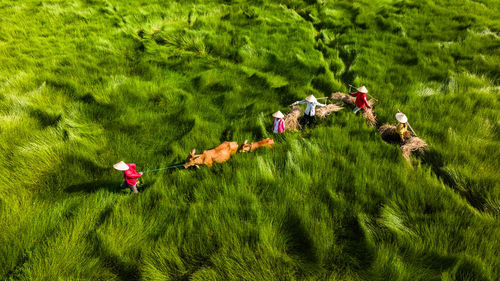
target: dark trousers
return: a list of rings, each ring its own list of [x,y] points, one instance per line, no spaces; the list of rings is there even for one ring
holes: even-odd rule
[[[122,184],[122,188],[127,188],[127,186],[130,190],[130,193],[139,193],[137,189],[137,185],[130,186],[125,180]]]
[[[302,121],[303,125],[303,127],[309,126],[313,126],[314,125],[315,117],[316,116],[312,116],[305,114],[303,117]]]

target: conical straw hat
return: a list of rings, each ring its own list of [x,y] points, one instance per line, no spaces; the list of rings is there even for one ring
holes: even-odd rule
[[[405,114],[401,113],[397,113],[395,116],[395,117],[399,122],[403,123],[407,123],[408,121],[408,120]]]
[[[125,163],[122,161],[119,162],[113,165],[113,168],[117,169],[115,170],[125,171],[129,169],[129,166]]]
[[[272,114],[272,116],[276,118],[284,118],[284,116],[282,112],[280,111],[278,111]]]
[[[357,91],[361,93],[366,93],[364,94],[368,93],[368,91],[366,87],[364,86],[357,88]]]
[[[309,96],[304,99],[308,102],[317,102],[317,99],[312,95]]]

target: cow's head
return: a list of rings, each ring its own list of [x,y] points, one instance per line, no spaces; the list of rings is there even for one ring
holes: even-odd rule
[[[251,144],[247,144],[247,142],[249,141],[245,140],[240,149],[239,152],[249,152],[251,149]]]
[[[201,155],[195,155],[196,150],[194,148],[191,153],[188,156],[184,165],[184,168],[188,168],[194,166],[198,168],[199,168],[199,165],[203,163],[202,162]]]

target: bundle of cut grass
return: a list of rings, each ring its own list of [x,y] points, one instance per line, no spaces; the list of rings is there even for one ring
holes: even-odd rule
[[[380,127],[379,128],[378,130],[381,135],[383,140],[390,143],[401,143],[401,140],[399,135],[396,130],[396,126],[391,125],[387,124],[385,124]],[[412,138],[410,131],[406,131],[404,135],[404,137],[405,141],[406,141],[411,138]]]
[[[315,113],[315,115],[321,118],[325,118],[332,113],[335,112],[339,111],[343,109],[343,107],[338,105],[332,104],[330,104],[323,107],[317,107]]]
[[[340,92],[336,92],[331,95],[331,98],[336,101],[341,101],[348,105],[355,106],[355,100],[357,99],[347,94],[342,93]],[[375,127],[377,121],[376,120],[376,116],[374,113],[373,109],[365,109],[367,110],[363,110],[363,115],[366,120],[367,124],[370,126]],[[368,104],[372,107],[375,103],[375,99],[370,99],[372,100],[368,100]]]
[[[428,144],[423,140],[417,137],[411,137],[399,148],[401,148],[403,157],[408,161],[410,161],[410,157],[412,153],[413,152],[418,151],[419,153],[423,153],[423,151],[427,148]]]
[[[400,142],[400,138],[396,130],[396,126],[391,125],[387,124],[383,124],[385,125],[380,126],[378,130],[381,135],[382,139],[387,142],[392,143]]]
[[[355,106],[355,98],[351,96],[340,92],[336,92],[331,95],[331,98],[336,101],[341,101],[349,105]]]
[[[377,122],[376,119],[376,115],[375,115],[373,110],[371,109],[367,109],[363,111],[363,115],[366,120],[367,124],[372,127],[375,127]]]
[[[300,117],[301,113],[301,108],[298,106],[294,106],[290,112],[284,117],[285,126],[286,130],[293,131],[299,130],[301,129],[301,125],[299,123],[298,118]]]
[[[355,102],[356,98],[344,93],[338,92],[331,94],[331,99],[335,100],[336,101],[341,101],[349,105],[354,106],[355,106]],[[376,100],[375,99],[372,99],[368,100],[368,105],[373,106],[376,102]]]

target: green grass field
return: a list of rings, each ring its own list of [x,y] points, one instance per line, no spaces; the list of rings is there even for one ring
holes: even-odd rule
[[[1,0],[0,9],[0,280],[9,280],[487,280],[500,280],[500,9],[499,0],[302,0],[137,1],[101,0],[37,1]],[[347,92],[349,84],[365,85],[378,100],[375,109],[380,124],[393,123],[398,108],[405,112],[417,134],[429,144],[429,151],[406,162],[397,145],[385,143],[377,132],[347,108],[317,123],[315,128],[275,137],[270,131],[275,111],[289,112],[289,104],[311,94],[321,98],[337,91]],[[209,168],[169,170],[144,175],[141,194],[135,196],[120,188],[123,175],[110,167],[120,160],[137,163],[139,171],[182,163],[193,147],[202,152],[226,141],[258,140],[274,136],[276,147],[246,154],[236,154],[226,163]]]

